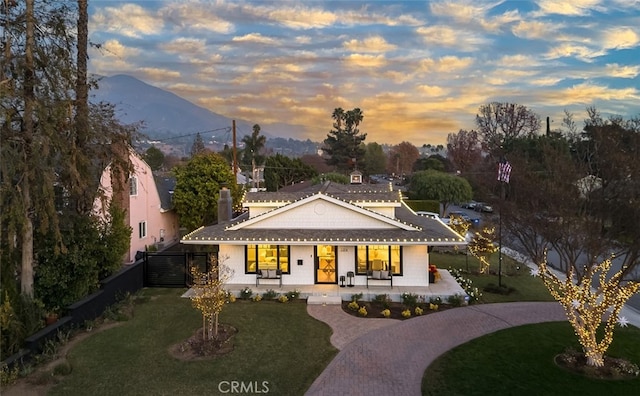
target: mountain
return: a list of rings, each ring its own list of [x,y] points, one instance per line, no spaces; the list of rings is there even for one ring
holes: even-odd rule
[[[200,132],[205,141],[215,135],[227,139],[232,126],[232,119],[198,106],[170,92],[145,83],[131,76],[125,75],[117,75],[109,77],[100,77],[99,82],[99,89],[91,91],[91,101],[97,102],[102,101],[115,104],[117,117],[122,123],[131,124],[142,122],[144,126],[139,130],[152,140],[159,140],[187,135],[184,140],[193,141],[193,134]],[[253,123],[241,120],[236,120],[237,141],[243,136],[252,132]],[[266,133],[262,132],[265,136],[269,137]]]

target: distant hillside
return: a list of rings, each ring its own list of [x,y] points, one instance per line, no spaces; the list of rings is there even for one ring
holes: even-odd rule
[[[91,100],[109,102],[116,106],[118,119],[122,122],[128,124],[143,122],[143,127],[141,131],[151,139],[163,139],[207,131],[218,130],[222,128],[231,128],[232,119],[210,111],[194,104],[168,91],[155,87],[128,75],[117,75],[110,77],[102,77],[99,81],[99,89],[92,91]],[[245,121],[237,120],[238,141],[240,137],[240,131],[244,132],[242,136],[251,132],[253,124]],[[223,131],[212,132],[221,136]],[[202,138],[207,138],[204,133]]]

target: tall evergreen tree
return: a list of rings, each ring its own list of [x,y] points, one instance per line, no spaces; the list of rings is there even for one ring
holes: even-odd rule
[[[366,149],[362,144],[366,138],[366,134],[361,134],[358,128],[364,117],[362,112],[358,107],[345,112],[342,108],[336,108],[332,114],[332,117],[334,121],[333,128],[329,133],[324,141],[324,145],[323,149],[328,155],[327,164],[335,166],[339,171],[346,172],[357,168],[359,162],[363,159]]]
[[[199,154],[206,152],[206,148],[204,144],[204,142],[200,134],[201,133],[197,133],[192,146],[190,153],[190,155],[192,158]]]

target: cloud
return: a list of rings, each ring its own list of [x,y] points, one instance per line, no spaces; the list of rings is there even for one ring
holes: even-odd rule
[[[143,67],[138,69],[138,72],[143,74],[145,77],[145,79],[160,81],[164,81],[173,79],[177,79],[181,77],[181,73],[177,71],[165,69],[149,67]]]
[[[590,48],[585,46],[568,43],[562,43],[550,49],[544,56],[548,59],[554,59],[566,57],[574,57],[585,62],[591,62],[595,58],[606,54],[605,50]]]
[[[274,45],[278,43],[275,39],[268,37],[264,36],[259,33],[252,33],[242,36],[233,37],[232,42],[248,42],[252,43],[265,44]]]
[[[548,91],[538,96],[548,105],[566,106],[569,105],[581,104],[588,105],[597,101],[633,100],[636,101],[640,98],[637,88],[627,88],[617,89],[602,85],[595,85],[588,83],[582,83],[561,90],[553,91]]]
[[[541,39],[539,40],[552,39],[555,37],[556,33],[562,25],[557,23],[547,22],[536,20],[531,20],[529,21],[523,20],[514,25],[512,29],[513,34],[519,37],[527,39]]]
[[[91,16],[91,26],[90,31],[104,31],[117,33],[127,37],[138,38],[148,35],[157,34],[162,31],[164,25],[162,19],[148,10],[136,4],[125,4],[120,7],[104,7]]]
[[[605,68],[605,76],[608,76],[620,78],[633,78],[637,77],[640,73],[640,66],[637,65],[633,66],[622,66],[615,63],[613,64],[607,64]]]
[[[160,13],[167,24],[174,26],[178,30],[195,30],[208,31],[223,34],[232,33],[235,29],[235,25],[219,16],[220,10],[225,8],[224,3],[217,3],[206,1],[202,2],[172,2],[161,8]]]
[[[601,11],[605,8],[599,4],[603,1],[599,0],[538,0],[539,13],[543,15],[556,14],[570,16],[581,16],[588,15],[592,10],[597,11]]]
[[[159,44],[159,48],[169,53],[179,53],[188,56],[193,56],[206,54],[206,42],[204,39],[186,38],[177,38],[171,41]]]
[[[421,60],[418,63],[419,70],[427,72],[446,73],[456,73],[469,68],[475,62],[474,58],[470,57],[444,56],[435,60],[430,58]]]
[[[640,44],[640,36],[634,29],[627,27],[621,27],[617,28],[614,28],[607,30],[603,33],[603,47],[608,48],[623,49],[634,48]]]
[[[451,19],[460,27],[473,25],[478,26],[487,31],[492,32],[498,32],[507,24],[520,19],[519,12],[516,10],[509,11],[495,16],[486,15],[493,9],[504,2],[502,0],[490,2],[473,0],[474,1],[445,1],[431,2],[429,6],[431,13],[437,17],[443,17]]]
[[[423,40],[426,44],[442,47],[451,47],[463,51],[471,52],[489,44],[490,40],[476,33],[459,29],[455,29],[451,27],[443,25],[435,25],[437,26],[420,27],[416,29],[416,33],[421,36]]]
[[[386,65],[387,61],[383,55],[352,54],[345,57],[345,63],[350,67],[378,68]]]
[[[343,47],[348,50],[354,52],[385,52],[394,50],[396,46],[388,43],[383,37],[379,36],[374,36],[361,40],[353,39],[343,43]]]

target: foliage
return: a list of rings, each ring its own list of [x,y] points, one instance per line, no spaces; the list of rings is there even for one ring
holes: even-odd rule
[[[384,309],[381,313],[385,318],[389,318],[391,314],[391,311],[388,309]]]
[[[289,300],[294,300],[299,298],[301,293],[300,290],[296,290],[298,289],[290,291],[289,291],[285,294]]]
[[[239,201],[241,192],[235,181],[235,177],[231,168],[224,158],[214,152],[195,156],[184,165],[173,169],[176,179],[176,185],[173,196],[173,204],[180,218],[181,224],[189,230],[193,230],[201,226],[210,224],[216,221],[218,208],[217,202],[222,185],[229,187],[234,203]]]
[[[163,152],[155,146],[150,146],[145,152],[143,158],[153,171],[157,171],[162,169],[164,164],[165,156]]]
[[[412,309],[418,306],[418,303],[419,297],[417,294],[404,292],[401,296],[403,305],[407,307]]]
[[[421,316],[423,313],[424,312],[422,308],[418,306],[416,306],[414,310],[415,315],[417,316]]]
[[[243,299],[247,300],[251,298],[253,294],[253,292],[249,287],[245,287],[244,289],[240,291],[240,297]]]
[[[411,143],[404,141],[399,144],[392,147],[391,148],[388,155],[387,167],[387,171],[398,176],[403,176],[412,172],[415,163],[420,156],[418,149]]]
[[[196,156],[201,154],[205,154],[207,151],[203,140],[200,134],[201,133],[197,133],[195,137],[190,151],[190,155],[192,158]]]
[[[390,302],[391,304],[391,299],[389,295],[387,294],[377,294],[379,295],[375,295],[373,300],[371,301],[374,303],[384,308],[389,308]]]
[[[479,291],[478,287],[474,287],[472,280],[464,276],[462,271],[458,269],[450,268],[449,267],[449,271],[459,285],[464,289],[467,294],[469,298],[469,303],[479,302],[483,294]],[[460,306],[465,300],[463,296],[455,295],[457,296],[451,296],[448,300],[448,304],[459,304],[455,306]]]
[[[349,176],[342,174],[334,172],[322,174],[313,178],[312,181],[313,184],[318,184],[326,182],[324,181],[329,181],[340,184],[349,184],[350,180]]]
[[[255,124],[251,135],[247,135],[242,138],[242,142],[244,143],[244,148],[242,154],[242,159],[240,163],[243,169],[251,170],[256,166],[264,165],[265,159],[264,150],[266,142],[266,137],[260,134],[261,129],[259,125]]]
[[[350,301],[354,302],[361,301],[363,297],[363,292],[359,293],[352,294]]]
[[[103,250],[96,253],[98,260],[98,273],[99,279],[103,279],[111,275],[121,268],[124,255],[130,248],[132,228],[126,224],[126,211],[118,207],[117,202],[112,201],[109,206],[109,212],[107,218],[103,220],[99,220],[98,226],[99,236],[99,247]]]
[[[362,111],[358,108],[346,111],[341,108],[335,108],[332,117],[334,121],[333,128],[329,133],[324,141],[324,145],[323,150],[327,153],[328,157],[326,160],[327,164],[334,166],[340,171],[346,172],[354,169],[364,156],[365,148],[361,145],[366,138],[366,134],[360,134],[358,127],[364,117]]]
[[[368,313],[365,306],[363,306],[358,309],[358,314],[361,316],[365,317],[369,314]]]
[[[97,182],[100,174],[107,164],[120,164],[122,170],[128,172],[128,162],[120,155],[124,144],[130,142],[135,132],[135,127],[121,125],[116,119],[113,106],[102,103],[88,104],[86,87],[96,83],[86,79],[86,30],[79,25],[84,19],[76,13],[73,2],[46,2],[34,7],[34,2],[9,2],[3,10],[3,32],[12,39],[4,42],[0,64],[3,74],[12,76],[0,85],[0,119],[12,121],[4,123],[0,131],[0,155],[3,159],[0,174],[0,193],[2,240],[2,248],[16,249],[19,253],[11,263],[16,271],[21,274],[21,293],[33,294],[35,253],[33,243],[42,236],[56,241],[58,250],[64,251],[58,220],[60,209],[74,211],[79,214],[88,214],[92,209],[98,190]]]
[[[431,170],[417,172],[411,176],[409,187],[410,195],[411,199],[430,199],[439,201],[443,206],[443,211],[446,212],[448,205],[452,203],[469,201],[473,195],[472,189],[467,180],[461,177]]]
[[[521,137],[531,136],[539,130],[541,125],[540,118],[536,113],[521,104],[493,102],[480,106],[479,113],[476,117],[476,124],[478,127],[478,134],[483,148],[492,154],[500,154],[501,147],[505,146],[512,140]]]
[[[227,302],[227,293],[224,289],[226,283],[231,277],[233,273],[231,269],[218,260],[217,263],[212,255],[211,269],[207,273],[203,273],[195,266],[191,268],[191,274],[195,284],[192,286],[193,294],[190,298],[193,306],[201,312],[203,319],[203,338],[211,340],[218,336],[218,325],[219,315]]]
[[[359,166],[359,169],[361,169],[365,175],[371,175],[384,173],[386,169],[386,165],[387,157],[383,150],[383,147],[379,144],[375,142],[373,142],[366,144],[363,162],[364,162],[363,166]]]
[[[21,347],[28,336],[35,333],[43,327],[44,306],[41,302],[27,295],[19,294],[11,298],[6,290],[2,296],[2,302],[0,306],[0,332],[1,348],[0,355],[5,358],[17,352]]]
[[[274,300],[278,295],[279,294],[272,289],[268,289],[265,293],[262,294],[262,297],[267,300]]]
[[[447,155],[450,159],[456,171],[458,171],[463,175],[470,171],[472,171],[476,165],[480,163],[482,156],[482,152],[477,131],[473,130],[469,131],[465,130],[461,130],[456,134],[449,134],[447,138]]]
[[[348,308],[352,310],[356,311],[360,308],[359,304],[356,300],[352,300],[348,305]]]
[[[53,233],[43,236],[36,241],[36,250],[38,254],[38,269],[35,279],[35,293],[44,303],[47,309],[55,307],[65,307],[98,289],[101,272],[107,271],[108,267],[104,256],[106,247],[102,244],[99,220],[94,216],[76,215],[70,213],[61,219],[62,241],[67,248],[64,252],[58,251],[57,241]],[[109,263],[112,267],[114,263]]]
[[[414,164],[412,170],[414,172],[425,170],[429,170],[429,169],[442,172],[447,171],[448,165],[447,159],[438,155],[434,155],[429,157],[422,157],[417,159]]]
[[[288,302],[289,300],[289,298],[285,295],[280,295],[278,299],[279,302],[284,303]]]
[[[285,186],[309,180],[318,174],[314,168],[304,163],[298,158],[293,159],[281,154],[276,154],[275,156],[271,156],[266,159],[265,168],[265,186],[268,191],[276,191]]]
[[[439,201],[435,200],[403,200],[412,210],[417,211],[424,211],[436,213],[440,213],[440,205]]]
[[[406,309],[401,312],[403,313],[401,313],[404,318],[408,318],[411,317],[411,310],[407,309]]]

